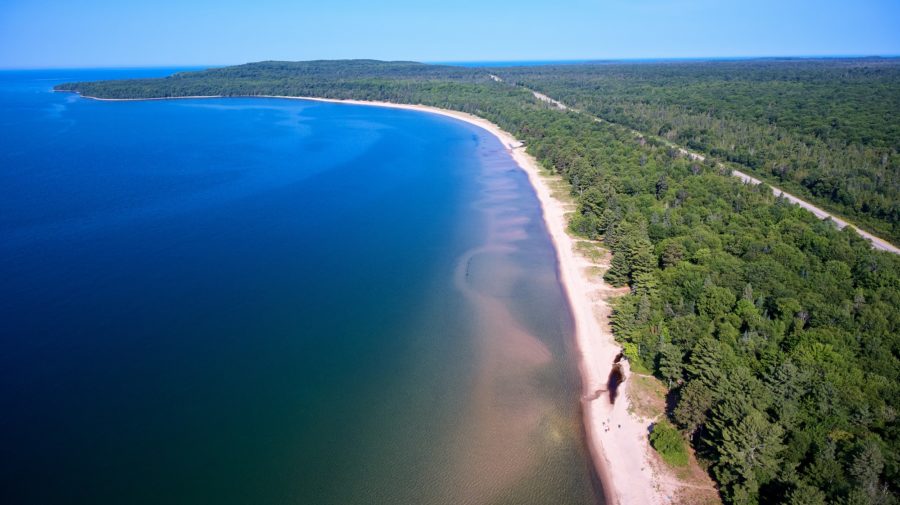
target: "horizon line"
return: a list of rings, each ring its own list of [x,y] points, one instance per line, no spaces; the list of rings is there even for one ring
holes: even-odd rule
[[[11,67],[0,66],[0,71],[57,70],[105,70],[126,69],[209,68],[224,67],[268,61],[306,62],[315,61],[340,61],[367,60],[389,62],[397,61],[414,62],[432,65],[444,65],[487,64],[491,63],[506,64],[526,63],[549,64],[557,63],[568,64],[618,62],[650,63],[654,62],[679,61],[726,61],[780,59],[814,60],[819,59],[895,59],[900,58],[899,54],[857,54],[777,55],[733,56],[684,56],[648,57],[590,58],[538,59],[484,59],[462,60],[425,60],[403,59],[353,58],[321,58],[294,60],[265,59],[235,63],[180,64],[112,65]]]

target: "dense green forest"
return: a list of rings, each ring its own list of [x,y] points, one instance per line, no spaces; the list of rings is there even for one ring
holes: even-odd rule
[[[403,62],[382,62],[370,60],[347,60],[343,61],[282,62],[263,62],[192,72],[177,73],[165,78],[72,83],[56,86],[55,90],[80,92],[84,95],[105,98],[161,98],[185,96],[249,96],[262,95],[285,96],[311,96],[341,99],[373,99],[405,101],[421,94],[435,98],[443,94],[476,93],[495,92],[501,88],[508,92],[507,87],[491,86],[492,81],[484,70]]]
[[[726,162],[840,214],[895,243],[900,243],[900,59],[769,60],[563,65],[496,69],[497,74],[605,119],[628,126],[645,134],[656,135]]]
[[[900,487],[900,257],[872,249],[866,241],[772,195],[765,187],[744,185],[711,162],[694,162],[659,140],[640,141],[624,127],[596,122],[586,115],[549,108],[522,88],[490,80],[482,69],[357,61],[350,62],[264,63],[178,75],[165,79],[60,85],[92,96],[123,98],[202,95],[294,95],[385,100],[432,105],[479,114],[527,142],[529,153],[568,181],[579,207],[570,224],[573,232],[604,242],[614,255],[606,280],[632,289],[615,303],[614,329],[634,367],[648,369],[671,387],[669,417],[708,467],[727,503],[856,504],[898,502]],[[882,132],[866,141],[875,149],[888,148],[898,137]],[[849,142],[853,134],[834,132],[831,140]],[[580,96],[588,92],[579,88],[559,98]],[[750,115],[735,102],[733,116]]]

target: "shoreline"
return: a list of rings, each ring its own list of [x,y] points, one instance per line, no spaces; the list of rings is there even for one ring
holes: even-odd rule
[[[471,114],[423,105],[398,104],[389,102],[288,96],[250,95],[245,98],[274,98],[381,107],[417,111],[453,118],[481,128],[496,137],[519,167],[525,172],[539,202],[544,222],[556,251],[558,274],[573,317],[578,363],[582,384],[582,415],[587,444],[595,471],[601,482],[606,505],[634,504],[661,504],[665,502],[657,472],[651,463],[652,450],[648,438],[649,420],[639,419],[628,412],[629,400],[626,388],[621,385],[614,404],[605,393],[613,362],[622,349],[615,341],[607,320],[610,309],[605,299],[597,296],[598,290],[612,292],[616,290],[591,277],[587,270],[593,265],[575,250],[576,239],[568,234],[567,204],[553,197],[551,189],[536,159],[525,152],[520,141],[490,121]],[[245,96],[197,96],[136,99],[108,99],[86,96],[76,93],[84,98],[102,101],[131,101],[218,98],[241,98]],[[627,362],[624,368],[628,379]]]
[[[844,218],[785,191],[769,183],[756,178],[739,170],[731,169],[732,175],[745,183],[756,185],[765,184],[769,186],[775,196],[784,198],[790,202],[810,212],[820,220],[831,220],[839,230],[848,227],[869,243],[872,248],[900,255],[900,247],[863,229]],[[392,106],[402,108],[402,104],[395,104],[387,102],[363,101],[344,99],[330,99],[306,97],[275,96],[265,95],[245,95],[227,96],[221,95],[147,98],[131,99],[114,99],[85,96],[75,91],[53,89],[53,92],[75,93],[84,98],[101,101],[136,101],[186,99],[219,98],[268,98],[301,99],[339,103],[351,103],[361,105]],[[562,103],[536,91],[529,90],[537,99],[552,105],[559,109],[564,111],[568,110],[578,112],[583,111],[571,108]],[[683,154],[695,160],[704,161],[707,157],[671,143],[669,144]],[[630,131],[639,137],[644,137],[641,133],[635,130]],[[456,112],[442,109],[430,112],[444,114],[438,111]],[[498,82],[503,82],[497,76],[490,77]],[[413,106],[417,107],[434,108],[429,106]],[[606,121],[596,117],[596,121]],[[456,119],[466,120],[459,117]]]

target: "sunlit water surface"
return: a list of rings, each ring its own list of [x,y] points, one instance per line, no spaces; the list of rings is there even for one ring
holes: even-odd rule
[[[0,497],[4,503],[121,503],[500,504],[595,503],[598,492],[583,443],[569,313],[556,275],[554,254],[532,189],[497,140],[480,129],[447,118],[408,111],[274,99],[226,99],[101,103],[49,90],[62,81],[169,74],[171,69],[152,70],[0,72],[0,435]]]

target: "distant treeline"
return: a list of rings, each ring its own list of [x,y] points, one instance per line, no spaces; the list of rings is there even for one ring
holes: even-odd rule
[[[647,64],[596,64],[506,68],[495,71],[511,81],[536,89],[575,107],[650,135],[656,135],[719,159],[835,211],[894,242],[900,244],[900,59],[861,59],[716,61],[712,62],[670,62]]]
[[[472,89],[482,90],[478,85],[492,82],[483,70],[405,62],[382,62],[371,60],[346,60],[341,61],[283,62],[264,62],[198,71],[177,73],[165,78],[159,78],[69,83],[54,87],[61,91],[76,91],[88,96],[107,98],[162,98],[186,96],[245,96],[266,95],[289,96],[311,96],[331,98],[382,99],[410,96],[405,86],[415,86],[417,93],[425,83],[434,85],[434,93],[439,93],[441,86],[459,86],[469,84]]]
[[[832,224],[775,197],[765,187],[744,185],[711,163],[696,163],[656,139],[641,141],[624,128],[594,121],[585,115],[551,109],[521,88],[491,81],[484,70],[399,63],[353,62],[266,63],[176,75],[167,79],[70,84],[59,87],[95,96],[125,98],[200,95],[289,95],[382,100],[432,105],[479,114],[524,140],[539,162],[568,181],[578,206],[570,227],[583,236],[604,241],[614,254],[608,282],[631,286],[631,293],[617,300],[613,320],[615,333],[635,368],[647,368],[670,386],[673,400],[668,414],[710,469],[727,503],[853,504],[896,503],[900,492],[900,256],[874,250],[851,230],[838,231]],[[584,107],[599,107],[577,77],[566,94],[558,81],[540,78],[543,69],[518,70],[524,82]],[[846,62],[799,63],[796,80],[802,84],[806,64],[824,73],[859,68]],[[851,134],[833,132],[823,138],[820,156],[828,156],[829,142],[851,142]],[[710,73],[740,79],[740,66],[710,64]],[[865,141],[874,149],[890,149],[896,137],[884,133]],[[734,102],[729,117],[752,117]],[[699,68],[691,79],[703,79]]]

